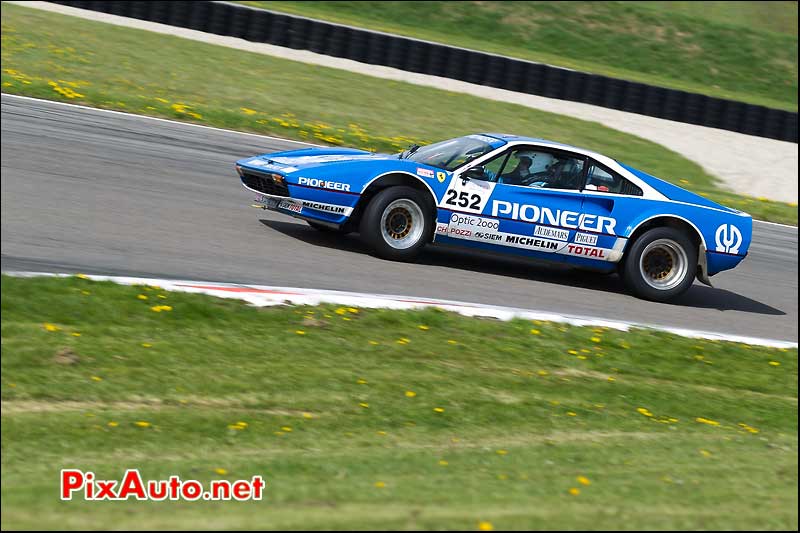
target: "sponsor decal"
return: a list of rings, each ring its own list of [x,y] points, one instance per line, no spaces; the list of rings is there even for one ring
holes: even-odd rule
[[[491,216],[502,216],[527,222],[547,224],[572,229],[577,229],[602,233],[613,234],[616,223],[614,218],[604,216],[557,209],[553,210],[547,207],[497,200],[493,200]]]
[[[337,205],[320,203],[306,200],[302,200],[302,205],[305,207],[316,210],[336,214],[346,215],[350,213],[351,208]]]
[[[597,235],[581,233],[576,233],[574,241],[577,244],[596,245],[598,237]]]
[[[434,176],[434,172],[435,171],[420,167],[416,169],[417,176],[418,175],[422,177],[431,178],[435,177]]]
[[[302,204],[298,203],[288,200],[283,200],[278,204],[278,208],[287,210],[298,213],[302,212]]]
[[[742,235],[740,231],[736,226],[729,224],[723,224],[718,227],[715,234],[716,247],[716,251],[731,254],[738,254],[739,249],[743,241]]]
[[[437,171],[436,173],[436,177],[439,183],[443,183],[444,182],[446,178],[446,174],[445,172]]]
[[[263,195],[257,195],[255,199],[256,203],[264,204],[267,208],[271,209],[275,209],[280,201],[275,198]]]
[[[447,209],[470,212],[478,214],[482,213],[496,184],[492,182],[487,182],[479,180],[465,180],[458,177],[453,177],[439,205]]]
[[[586,257],[593,257],[604,260],[607,259],[605,253],[606,249],[592,247],[580,246],[569,244],[567,247],[567,253],[571,255],[581,256]]]
[[[448,224],[445,223],[437,222],[436,229],[436,233],[439,234],[446,235],[448,230]]]
[[[532,248],[546,250],[557,250],[559,246],[559,243],[552,241],[531,237],[510,234],[506,235],[505,242],[508,245],[519,247]]]
[[[345,183],[329,181],[320,179],[300,177],[298,180],[298,185],[342,191],[349,192],[350,190],[350,185]]]
[[[569,237],[569,230],[565,230],[556,228],[552,228],[541,226],[536,226],[534,231],[534,235],[540,237],[550,238],[563,241],[567,241]]]

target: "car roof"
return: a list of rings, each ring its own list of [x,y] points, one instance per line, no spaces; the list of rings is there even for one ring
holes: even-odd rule
[[[558,142],[545,139],[509,134],[497,133],[483,133],[482,135],[499,139],[509,143],[526,142],[551,146],[577,152],[595,157],[608,157],[594,151]]]

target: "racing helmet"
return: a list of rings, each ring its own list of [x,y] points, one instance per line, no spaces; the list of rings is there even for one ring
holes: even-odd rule
[[[520,157],[528,157],[531,161],[531,165],[529,171],[530,174],[534,174],[544,172],[552,165],[554,158],[551,154],[540,152],[523,152],[517,155]]]

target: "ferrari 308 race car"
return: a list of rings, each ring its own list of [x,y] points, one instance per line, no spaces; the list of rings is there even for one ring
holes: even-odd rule
[[[267,154],[240,160],[235,165],[244,187],[255,193],[258,206],[306,220],[314,229],[344,233],[357,231],[376,255],[391,260],[412,261],[429,242],[519,254],[609,273],[616,270],[633,293],[645,299],[665,301],[686,291],[696,278],[710,286],[709,277],[736,266],[747,254],[752,232],[752,218],[747,214],[721,205],[603,155],[591,151],[535,138],[487,133],[456,138],[420,147],[415,145],[399,154],[379,154],[347,148],[311,148]]]

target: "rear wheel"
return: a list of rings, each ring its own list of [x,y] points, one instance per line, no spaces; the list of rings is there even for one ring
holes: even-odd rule
[[[427,242],[433,223],[429,201],[421,192],[413,188],[404,186],[396,186],[382,190],[367,205],[360,223],[360,232],[363,239],[379,257],[400,261],[413,261]]]
[[[697,269],[697,249],[686,235],[676,229],[668,227],[658,227],[647,231],[634,242],[626,255],[621,273],[626,284],[633,293],[642,298],[654,301],[666,301],[684,293],[692,285]]]

